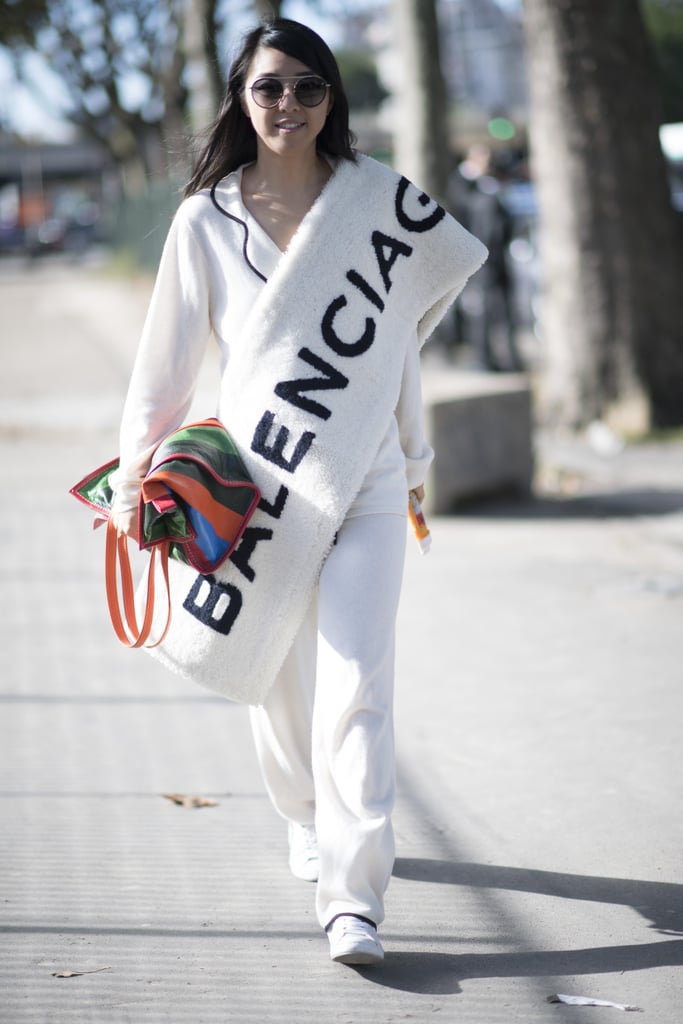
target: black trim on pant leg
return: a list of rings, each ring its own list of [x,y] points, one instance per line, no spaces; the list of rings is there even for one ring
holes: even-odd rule
[[[362,915],[345,912],[341,912],[333,917],[324,928],[326,934],[336,920],[342,917],[353,917],[362,921],[368,924],[377,932],[377,925],[370,919]]]

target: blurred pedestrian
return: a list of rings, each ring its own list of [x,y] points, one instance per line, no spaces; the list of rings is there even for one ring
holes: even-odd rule
[[[517,372],[524,367],[517,347],[515,318],[508,250],[512,237],[512,220],[501,198],[501,187],[494,170],[492,155],[488,146],[477,144],[470,147],[464,160],[459,163],[451,178],[449,190],[450,206],[457,219],[487,246],[489,253],[486,263],[472,276],[456,304],[456,337],[468,347],[473,367],[480,370]]]

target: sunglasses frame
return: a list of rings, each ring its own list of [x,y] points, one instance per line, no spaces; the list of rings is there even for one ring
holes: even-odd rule
[[[331,88],[330,84],[317,74],[312,73],[299,76],[260,75],[248,88],[254,102],[262,109],[274,109],[279,105],[285,94],[285,83],[293,83],[292,91],[297,102],[307,109],[314,109],[323,103],[327,95],[327,90]],[[306,103],[297,93],[298,85],[312,79],[325,89],[319,101],[313,104]],[[265,81],[276,82],[280,85],[281,91],[274,103],[266,104],[259,101],[254,92],[257,85]]]

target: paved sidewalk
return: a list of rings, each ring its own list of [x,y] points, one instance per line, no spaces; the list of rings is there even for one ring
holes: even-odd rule
[[[1,536],[0,717],[0,1021],[10,1024],[150,1024],[440,1021],[489,1024],[611,1021],[617,1009],[549,1005],[546,997],[559,992],[637,1005],[652,1024],[679,1024],[683,1016],[683,890],[680,746],[683,670],[683,446],[636,446],[608,459],[571,440],[539,437],[544,499],[523,505],[498,503],[432,522],[435,546],[427,559],[410,543],[399,623],[397,860],[382,934],[388,957],[382,968],[358,970],[332,965],[314,917],[312,886],[292,879],[286,867],[286,831],[264,797],[251,745],[246,711],[165,673],[151,658],[119,648],[107,620],[102,585],[102,536],[89,530],[89,514],[66,494],[69,485],[116,450],[115,426],[149,289],[53,262],[27,276],[0,265],[3,373],[0,382]],[[214,798],[215,807],[185,809],[162,797],[167,792]]]

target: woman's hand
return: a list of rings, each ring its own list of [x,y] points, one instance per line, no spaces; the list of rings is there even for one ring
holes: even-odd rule
[[[137,542],[139,537],[139,516],[138,507],[133,508],[120,511],[111,514],[117,533],[127,535]]]

